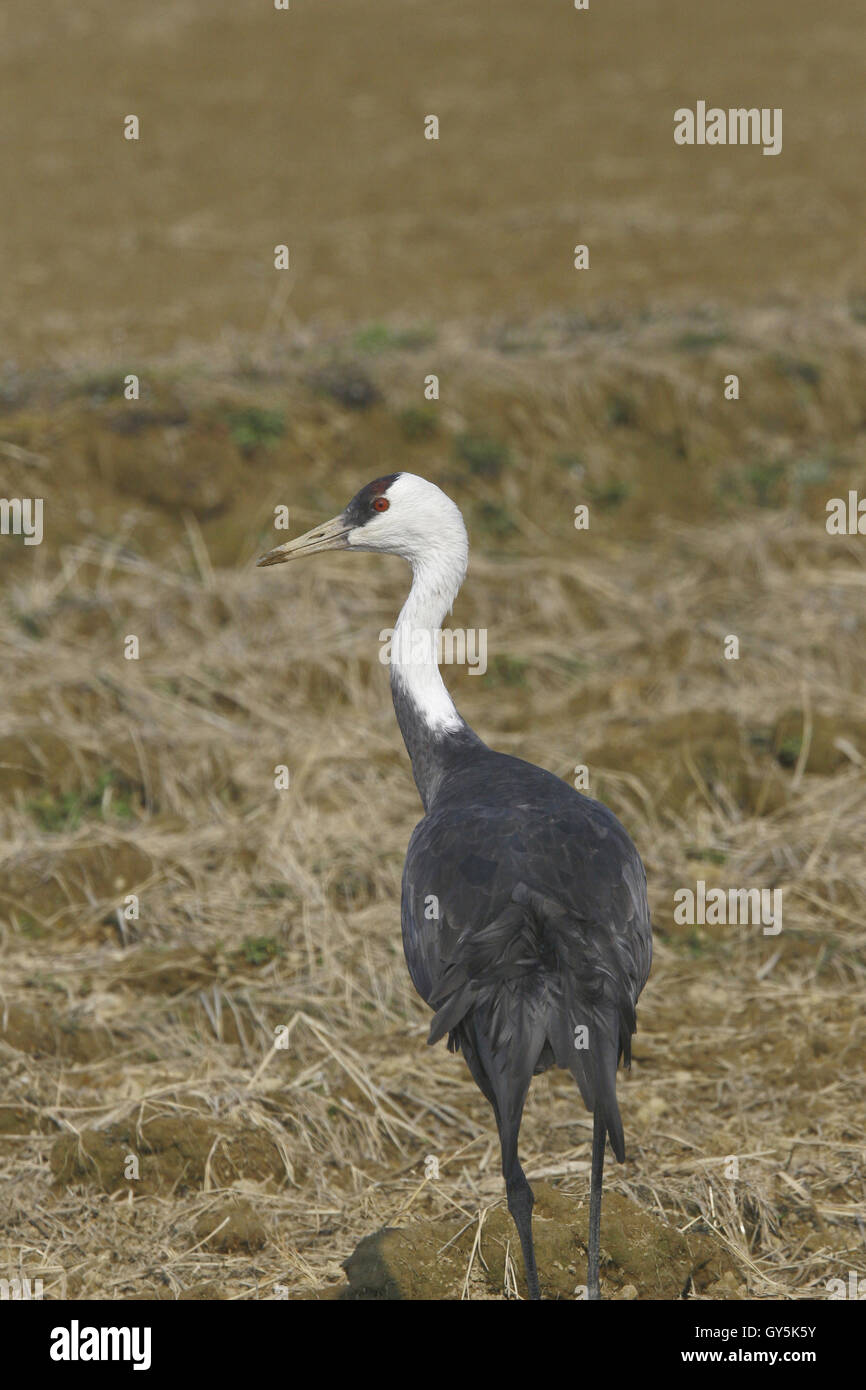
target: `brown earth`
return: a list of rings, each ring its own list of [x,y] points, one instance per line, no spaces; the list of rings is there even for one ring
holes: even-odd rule
[[[460,1219],[414,1224],[404,1229],[385,1230],[365,1238],[345,1263],[348,1287],[337,1296],[349,1300],[429,1300],[461,1298],[470,1281],[493,1298],[509,1285],[526,1298],[526,1284],[513,1225],[507,1211],[500,1207],[469,1223]],[[715,1298],[744,1297],[745,1288],[728,1253],[708,1236],[685,1236],[618,1193],[610,1193],[606,1201],[602,1265],[602,1298],[669,1300],[696,1294]],[[572,1299],[586,1296],[585,1282],[588,1233],[588,1205],[540,1182],[534,1188],[533,1231],[544,1299]]]

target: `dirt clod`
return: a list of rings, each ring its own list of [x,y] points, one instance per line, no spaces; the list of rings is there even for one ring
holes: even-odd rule
[[[359,1300],[394,1299],[416,1300],[460,1298],[468,1278],[485,1280],[490,1298],[502,1294],[506,1286],[506,1258],[515,1271],[521,1297],[527,1293],[515,1227],[504,1205],[487,1212],[481,1225],[479,1251],[472,1257],[478,1226],[458,1220],[419,1223],[399,1229],[386,1228],[362,1240],[344,1265],[349,1284],[340,1297]],[[726,1291],[740,1284],[728,1252],[708,1235],[684,1235],[617,1192],[605,1195],[602,1231],[602,1297],[625,1299],[675,1299],[702,1292],[725,1277],[725,1297],[736,1296]],[[568,1299],[585,1296],[588,1214],[587,1202],[539,1182],[534,1188],[533,1232],[543,1298]]]
[[[265,1223],[250,1202],[245,1200],[229,1200],[202,1214],[196,1223],[195,1230],[196,1240],[207,1240],[208,1248],[225,1253],[232,1253],[243,1250],[253,1251],[264,1247],[267,1237]]]
[[[83,1130],[80,1137],[67,1134],[58,1138],[51,1151],[51,1169],[58,1187],[84,1181],[110,1193],[129,1187],[136,1194],[202,1190],[207,1175],[212,1186],[228,1186],[239,1178],[277,1184],[284,1175],[284,1166],[274,1142],[260,1131],[239,1133],[210,1121],[185,1115],[160,1117],[144,1123],[138,1130],[129,1122],[110,1126],[101,1131]]]

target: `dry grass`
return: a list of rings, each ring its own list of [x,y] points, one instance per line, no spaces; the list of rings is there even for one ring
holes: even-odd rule
[[[827,1279],[866,1269],[863,1253],[864,728],[863,541],[826,536],[822,504],[855,483],[862,455],[863,328],[840,308],[805,322],[792,310],[741,321],[736,356],[750,402],[722,403],[719,383],[730,347],[676,347],[695,324],[671,319],[587,332],[556,323],[526,325],[523,355],[491,329],[483,342],[444,326],[438,352],[459,381],[430,438],[406,439],[407,382],[421,375],[416,354],[397,348],[371,370],[384,401],[354,413],[310,390],[309,371],[326,349],[272,351],[264,381],[239,374],[229,360],[198,373],[166,369],[131,440],[111,425],[122,408],[88,384],[83,399],[60,381],[36,386],[0,430],[11,451],[8,496],[38,488],[46,498],[46,544],[29,554],[2,541],[8,584],[0,615],[0,923],[2,930],[1,1271],[44,1278],[46,1296],[135,1298],[304,1296],[341,1280],[340,1261],[375,1227],[461,1213],[468,1224],[502,1195],[493,1125],[461,1058],[425,1048],[428,1012],[411,990],[400,950],[398,899],[403,852],[420,810],[375,652],[407,584],[402,567],[375,557],[323,557],[288,572],[252,571],[275,502],[299,502],[294,527],[332,513],[367,477],[401,464],[444,481],[468,512],[475,550],[454,623],[489,629],[489,674],[447,673],[462,712],[487,740],[569,777],[578,762],[628,826],[646,860],[657,932],[655,965],[640,1010],[633,1071],[620,1085],[630,1160],[608,1184],[684,1229],[710,1229],[735,1256],[754,1298],[825,1297]],[[525,1168],[573,1192],[586,1189],[590,1125],[570,1080],[557,1072],[536,1080],[522,1129]],[[675,925],[672,893],[701,879],[723,886],[783,888],[784,931]],[[286,408],[286,437],[245,455],[219,413],[226,400]],[[202,1218],[229,1218],[236,1196],[250,1199],[263,1226],[222,1251]],[[807,338],[820,378],[784,370]],[[466,433],[507,445],[503,456],[460,445]],[[591,532],[574,532],[572,509],[592,500]],[[181,424],[153,418],[168,397],[187,413]],[[117,1176],[128,1151],[142,1160],[138,1183]],[[722,660],[723,638],[740,635],[740,662]],[[141,660],[122,659],[125,635],[139,636]],[[441,1179],[424,1180],[427,1154],[439,1156]],[[119,911],[130,892],[141,902],[138,921]],[[274,790],[276,765],[290,768],[290,790]],[[724,1176],[728,1155],[739,1157],[739,1179]]]

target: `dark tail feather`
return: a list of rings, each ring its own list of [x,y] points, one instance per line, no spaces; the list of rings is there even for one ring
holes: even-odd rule
[[[530,1078],[539,1061],[552,1052],[557,1065],[572,1072],[589,1113],[599,1112],[618,1162],[625,1159],[623,1128],[616,1097],[616,1073],[621,1053],[628,1055],[629,1038],[634,1029],[634,1005],[621,981],[619,963],[606,941],[576,930],[573,915],[545,895],[518,882],[506,907],[479,931],[462,931],[448,959],[443,960],[427,1001],[435,1011],[427,1044],[433,1044],[449,1032],[449,1048],[457,1049],[471,1018],[476,1034],[475,1048],[482,1068],[495,1086],[498,1067],[527,1067]],[[577,1035],[585,1027],[586,1038]]]
[[[592,1075],[592,1100],[586,1105],[589,1110],[599,1114],[608,1134],[612,1148],[618,1162],[623,1162],[625,1158],[625,1148],[623,1127],[616,1094],[616,1074],[619,1052],[617,1044],[601,1024],[602,1033],[591,1053],[590,1064]]]
[[[512,902],[494,919],[478,931],[464,931],[459,937],[451,958],[443,961],[427,1002],[435,1011],[427,1041],[431,1046],[447,1033],[454,1031],[467,1014],[481,1003],[487,1003],[499,988],[517,981],[526,974],[527,962],[521,958],[520,931],[525,912],[519,904]]]
[[[619,985],[612,966],[583,937],[575,935],[569,914],[553,901],[519,884],[513,896],[542,922],[545,938],[553,947],[560,962],[558,974],[558,997],[552,998],[547,1033],[557,1065],[569,1070],[577,1082],[584,1103],[591,1114],[598,1110],[618,1162],[624,1161],[625,1151],[623,1128],[616,1096],[616,1072],[621,1054],[629,1051],[630,1035],[634,1028],[633,1006]]]
[[[577,1084],[586,1107],[592,1114],[598,1109],[618,1162],[624,1161],[625,1153],[623,1128],[616,1095],[616,1076],[619,1048],[605,1023],[600,1021],[596,1012],[559,1006],[549,1034],[556,1064],[571,1072]],[[588,1033],[588,1048],[579,1048],[571,1029],[574,1017],[583,1021]]]
[[[623,1127],[615,1092],[615,1083],[610,1086],[610,1094],[606,1096],[603,1092],[599,1097],[601,1117],[605,1125],[615,1157],[620,1164],[625,1161],[625,1147]]]

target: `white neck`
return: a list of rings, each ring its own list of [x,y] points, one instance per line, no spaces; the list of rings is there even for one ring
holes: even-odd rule
[[[461,553],[443,544],[439,549],[412,564],[414,581],[398,619],[391,645],[391,682],[395,690],[407,698],[430,731],[444,733],[461,729],[464,725],[442,680],[437,659],[438,635],[444,618],[451,608],[462,581],[466,563],[465,544]]]

